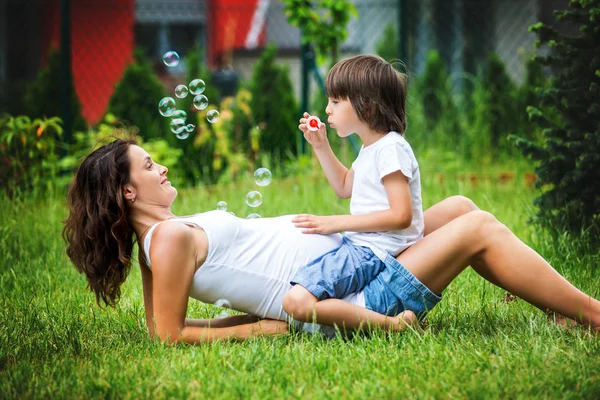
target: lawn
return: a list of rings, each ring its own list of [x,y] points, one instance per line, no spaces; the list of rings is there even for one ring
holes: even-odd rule
[[[400,335],[377,332],[369,336],[327,339],[315,335],[299,334],[237,342],[222,342],[204,346],[164,345],[148,338],[144,322],[140,274],[136,264],[123,288],[122,299],[116,309],[101,310],[96,306],[93,295],[85,289],[86,283],[68,261],[60,234],[66,210],[62,199],[37,202],[1,200],[0,206],[0,398],[378,398],[600,398],[600,340],[581,329],[565,330],[547,321],[546,315],[521,300],[503,302],[505,292],[480,279],[470,268],[444,291],[444,301],[428,315],[430,325],[423,333],[411,332]],[[596,298],[600,297],[598,255],[587,252],[585,247],[560,237],[554,239],[526,224],[535,211],[531,203],[537,192],[527,184],[527,168],[513,165],[492,167],[485,173],[472,174],[466,166],[447,173],[430,161],[429,168],[422,167],[423,200],[425,208],[454,193],[465,195],[495,215],[574,284]],[[338,200],[319,173],[302,178],[274,179],[270,186],[261,189],[264,203],[255,211],[244,204],[245,193],[258,188],[251,180],[226,186],[181,190],[172,211],[184,215],[214,209],[219,200],[227,201],[229,210],[242,217],[254,211],[266,217],[301,212],[328,214],[348,212],[348,202]],[[219,315],[222,309],[191,300],[187,317],[207,318]]]

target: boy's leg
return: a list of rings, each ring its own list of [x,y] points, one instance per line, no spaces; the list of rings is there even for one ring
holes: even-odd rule
[[[306,289],[300,285],[295,285],[285,296],[283,302],[284,310],[296,320],[304,322],[314,322],[325,325],[337,325],[342,328],[349,329],[368,328],[385,328],[399,331],[404,330],[407,326],[417,324],[417,317],[412,311],[407,310],[395,317],[389,317],[339,299],[328,299],[320,301]]]
[[[295,286],[301,285],[318,300],[333,298],[342,298],[349,294],[359,292],[385,268],[384,263],[376,257],[369,248],[354,245],[345,238],[342,245],[337,249],[326,254],[301,267],[291,279],[291,284]]]

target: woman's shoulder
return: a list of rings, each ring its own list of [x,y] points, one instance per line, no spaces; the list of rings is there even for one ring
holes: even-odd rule
[[[175,221],[167,221],[162,222],[156,226],[152,235],[152,242],[150,247],[149,256],[153,265],[157,258],[168,259],[175,254],[193,254],[194,236],[193,228],[185,224]]]
[[[180,243],[185,244],[186,240],[190,240],[193,236],[193,228],[183,223],[176,221],[167,220],[158,224],[154,229],[152,240],[153,248],[155,248],[157,244],[161,244],[176,245]]]

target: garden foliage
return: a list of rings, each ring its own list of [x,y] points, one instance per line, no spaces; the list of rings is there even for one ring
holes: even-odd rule
[[[63,131],[60,119],[56,117],[45,119],[31,119],[26,116],[18,116],[4,115],[0,120],[0,177],[0,189],[12,197],[17,193],[35,191],[41,194],[49,189],[58,172],[58,166],[57,162],[59,157],[57,145],[60,145]]]
[[[556,19],[577,29],[578,34],[568,35],[541,23],[532,26],[531,30],[541,35],[538,45],[547,44],[551,51],[549,55],[536,57],[537,62],[552,68],[554,75],[547,86],[540,89],[540,107],[529,106],[528,111],[531,119],[542,128],[543,142],[537,143],[516,136],[514,140],[523,153],[539,163],[536,172],[539,178],[538,186],[546,190],[534,202],[539,206],[538,221],[545,225],[551,224],[576,234],[586,230],[594,233],[589,236],[600,242],[600,172],[600,80],[600,0],[572,0],[567,10],[555,12]]]

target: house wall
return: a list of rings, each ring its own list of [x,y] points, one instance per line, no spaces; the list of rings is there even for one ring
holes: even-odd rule
[[[90,125],[96,124],[104,115],[116,83],[120,81],[127,66],[131,60],[134,43],[133,37],[134,27],[134,0],[86,0],[88,1],[72,2],[71,15],[71,33],[72,69],[74,86],[82,107],[82,115]],[[49,46],[60,46],[60,16],[58,0],[48,1],[45,23],[44,42],[41,53],[43,58],[47,55]]]

